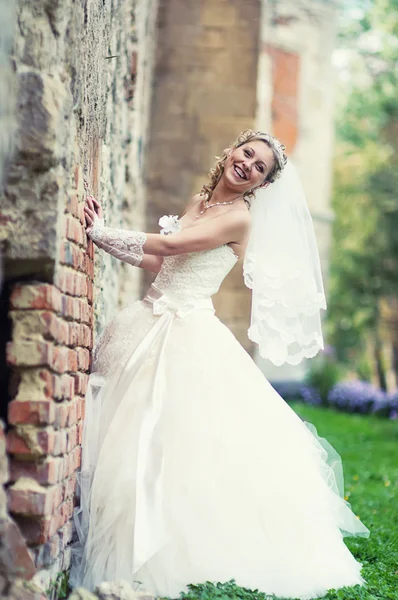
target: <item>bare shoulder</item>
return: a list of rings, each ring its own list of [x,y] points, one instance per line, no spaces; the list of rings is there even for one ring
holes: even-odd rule
[[[201,193],[196,193],[191,199],[188,204],[190,206],[194,205],[199,204],[203,201],[204,197],[205,196]]]
[[[188,201],[182,214],[181,217],[188,213],[192,207],[193,208],[196,204],[197,205],[201,203],[203,199],[203,195],[201,193],[197,193]]]
[[[230,210],[225,217],[228,221],[229,225],[242,231],[246,231],[250,228],[251,224],[251,216],[249,211],[245,208],[240,208],[238,209]]]

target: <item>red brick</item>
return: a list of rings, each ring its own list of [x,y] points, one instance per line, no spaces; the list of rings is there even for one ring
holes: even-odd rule
[[[78,320],[78,312],[75,308],[77,299],[71,297],[64,294],[62,296],[62,315],[69,318]]]
[[[41,315],[41,320],[43,324],[43,335],[49,337],[54,340],[64,343],[66,342],[62,333],[60,326],[62,322],[54,313],[48,312],[43,312]]]
[[[54,444],[53,453],[55,456],[62,455],[66,453],[68,449],[68,435],[66,429],[61,429],[54,432]]]
[[[93,317],[93,310],[91,306],[86,302],[82,301],[81,304],[81,321],[89,325],[92,325]]]
[[[78,190],[83,181],[83,177],[81,169],[81,167],[76,165],[74,175],[75,173],[75,186],[76,190]]]
[[[85,202],[80,202],[82,203],[79,203],[78,211],[78,215],[77,216],[79,220],[79,221],[84,228],[84,231],[86,227],[85,222],[85,214],[84,210]]]
[[[82,451],[81,446],[77,445],[71,453],[69,457],[69,473],[73,473],[76,470],[80,468],[81,464],[81,457]]]
[[[43,311],[36,310],[32,311],[28,310],[14,310],[9,313],[13,321],[14,338],[21,340],[34,341],[40,336],[46,339],[52,339],[62,344],[68,344],[68,324],[60,318],[53,312],[47,310]]]
[[[77,446],[78,442],[78,427],[76,424],[65,430],[67,435],[67,441],[66,452],[70,452]]]
[[[84,422],[82,421],[81,420],[78,424],[78,437],[77,442],[78,444],[82,444],[84,427]]]
[[[68,266],[83,273],[88,273],[88,262],[90,262],[88,256],[83,248],[68,240],[64,240],[61,245],[60,250],[60,260],[61,264]]]
[[[74,296],[87,296],[88,292],[88,283],[89,281],[86,275],[78,272],[68,267],[59,267],[55,279],[56,284],[62,292]]]
[[[7,573],[10,577],[15,576],[25,580],[30,580],[34,575],[36,571],[34,563],[26,545],[26,543],[16,523],[8,518],[2,524],[2,545],[6,550],[6,555],[11,564],[7,564]],[[8,598],[26,598],[26,595],[14,594],[9,588],[7,595]],[[45,598],[44,593],[42,597]]]
[[[70,322],[69,325],[69,332],[68,336],[70,341],[68,345],[73,346],[79,345],[79,323],[74,322]]]
[[[70,399],[73,397],[74,393],[74,376],[65,374],[61,376],[62,396],[65,399]],[[68,352],[68,361],[69,359],[69,350]],[[77,369],[73,369],[74,371]]]
[[[39,429],[36,428],[32,425],[20,425],[8,432],[6,440],[7,446],[7,451],[11,454],[25,456],[34,458],[38,458],[45,455],[53,453],[54,445],[54,432],[51,428]]]
[[[90,287],[90,284],[92,289],[92,285],[85,274],[76,273],[75,278],[75,295],[78,296],[82,296],[86,297],[86,295],[90,301],[89,292],[89,285]]]
[[[73,497],[74,494],[76,490],[77,480],[76,476],[76,472],[73,472],[71,476],[62,482],[62,496],[63,500],[67,500],[69,498]]]
[[[27,477],[35,480],[40,484],[54,484],[61,480],[63,476],[63,459],[58,457],[48,457],[44,460],[32,462],[16,460],[15,458],[11,458],[10,463],[10,481],[14,482],[21,477]]]
[[[92,303],[93,301],[93,285],[92,283],[88,278],[87,283],[87,288],[86,293],[89,303]]]
[[[89,277],[92,282],[94,278],[94,263],[89,257],[87,253],[86,254],[86,267],[85,271]]]
[[[94,260],[94,245],[92,241],[93,240],[88,239],[87,244],[87,251],[88,255],[91,260]]]
[[[67,198],[67,200],[65,210],[69,213],[76,217],[78,217],[78,202],[77,195],[74,191],[74,193],[70,193]]]
[[[52,515],[62,501],[62,487],[60,483],[49,487],[43,487],[34,480],[25,478],[21,478],[16,483],[9,487],[7,491],[8,501],[8,508],[11,513],[16,514],[21,514],[25,516],[43,516]]]
[[[275,46],[270,45],[266,48],[272,62],[273,81],[272,114],[272,126],[273,132],[286,146],[288,154],[293,152],[297,141],[298,133],[299,89],[300,58],[299,54],[282,49]]]
[[[69,404],[68,411],[68,415],[67,426],[70,427],[76,423],[77,421],[77,399],[73,399]]]
[[[85,325],[81,326],[83,333],[83,338],[82,345],[87,348],[92,349],[93,345],[93,338],[91,328]]]
[[[82,419],[84,419],[85,407],[85,399],[81,397],[77,396],[76,398],[77,406],[77,420],[79,421]]]
[[[45,386],[43,390],[46,397],[52,397],[53,395],[53,376],[51,372],[49,370],[45,369],[41,369],[38,374],[40,379],[45,382]]]
[[[88,371],[90,367],[90,354],[88,350],[84,348],[78,348],[75,350],[77,357],[77,369],[80,371]]]
[[[68,403],[66,402],[61,402],[56,405],[55,410],[55,414],[54,425],[56,429],[59,429],[65,427],[68,419],[69,410],[68,409]]]
[[[92,342],[92,335],[90,327],[86,325],[79,323],[72,322],[74,323],[69,323],[69,346],[81,346],[91,348]]]
[[[89,375],[85,373],[76,373],[72,376],[74,377],[75,385],[75,394],[85,395],[87,390]]]
[[[73,453],[68,453],[70,454],[66,454],[61,458],[63,458],[62,473],[62,480],[63,480],[69,476],[70,476],[73,471],[74,473],[74,460]]]
[[[53,355],[51,365],[54,370],[59,373],[64,373],[69,370],[69,352],[68,348],[62,347],[54,347],[53,351]]]
[[[69,370],[72,371],[77,371],[77,358],[72,356],[75,351],[66,347],[56,346],[52,342],[44,341],[34,341],[18,340],[7,344],[7,361],[10,366],[25,367],[31,367],[48,366],[58,373],[63,373]]]
[[[57,532],[58,517],[47,517],[37,518],[25,517],[21,515],[15,515],[14,519],[18,525],[25,539],[28,544],[42,544],[49,540],[51,536]]]
[[[69,399],[73,397],[74,391],[74,381],[73,376],[65,373],[61,375],[54,375],[54,381],[53,388],[54,390],[53,397],[58,400],[65,399]]]
[[[55,406],[53,400],[24,401],[14,400],[8,404],[8,420],[9,424],[21,424],[44,425],[48,425],[53,423],[55,418]]]
[[[52,310],[56,312],[60,311],[62,306],[61,301],[61,296],[59,290],[54,286],[50,284],[18,284],[14,286],[10,299],[10,309],[45,309]]]
[[[62,398],[61,378],[62,376],[56,374],[52,374],[52,396],[54,399],[58,399]]]
[[[14,515],[14,519],[17,523],[27,543],[31,545],[42,544],[46,543],[52,536],[56,534],[59,527],[58,525],[62,519],[57,511],[56,515],[36,518],[19,515]]]
[[[77,351],[74,349],[68,349],[67,352],[68,352],[67,357],[68,371],[73,372],[77,371],[78,369],[78,358]]]
[[[69,497],[66,501],[62,502],[55,513],[50,516],[38,517],[34,518],[30,517],[25,517],[21,515],[15,515],[15,518],[28,544],[41,544],[45,543],[71,518],[73,511],[73,499]]]
[[[85,242],[85,231],[81,221],[70,215],[66,214],[64,224],[64,235],[68,240],[73,241],[82,246]]]

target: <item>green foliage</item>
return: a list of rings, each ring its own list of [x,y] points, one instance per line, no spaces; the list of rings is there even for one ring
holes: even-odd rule
[[[347,22],[340,36],[340,46],[357,57],[351,65],[349,82],[342,84],[340,105],[338,109],[333,204],[335,216],[330,276],[329,310],[327,326],[330,341],[337,348],[339,359],[350,362],[354,367],[364,354],[366,338],[380,327],[379,303],[382,298],[397,295],[398,283],[398,171],[397,167],[398,133],[398,46],[396,42],[398,33],[398,0],[373,0],[362,5],[363,11],[362,18]]]
[[[68,582],[69,576],[68,572],[58,572],[55,580],[51,581],[50,585],[46,593],[47,597],[51,600],[56,600],[60,599],[62,600],[68,597],[70,590]]]
[[[325,408],[313,407],[300,403],[291,403],[294,410],[304,419],[314,424],[320,435],[326,437],[342,457],[345,477],[345,493],[354,511],[371,531],[370,538],[345,538],[346,544],[357,560],[363,564],[362,575],[367,582],[367,586],[354,586],[329,591],[321,600],[398,600],[398,432],[396,423],[389,421],[383,421],[371,416],[349,415]],[[231,581],[223,584],[207,582],[201,585],[191,585],[188,592],[179,596],[184,600],[269,600],[285,600],[274,596],[268,596],[258,591],[239,587],[235,582]],[[289,576],[287,564],[286,578]]]
[[[274,594],[268,595],[260,592],[257,590],[251,590],[237,585],[234,580],[230,581],[225,583],[217,583],[207,582],[203,584],[195,585],[190,585],[188,593],[183,593],[180,597],[184,600],[211,600],[215,599],[222,600],[278,600]]]

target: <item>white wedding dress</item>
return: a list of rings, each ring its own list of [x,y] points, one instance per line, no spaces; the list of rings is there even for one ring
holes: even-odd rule
[[[370,535],[344,499],[340,457],[326,441],[317,436],[314,426],[303,422],[280,397],[230,331],[215,316],[211,298],[238,259],[230,246],[224,245],[211,250],[164,258],[162,268],[144,299],[123,310],[106,329],[97,346],[86,401],[81,474],[81,506],[74,515],[79,539],[74,548],[70,584],[94,589],[99,582],[125,580],[158,596],[177,598],[189,583],[235,580],[240,585],[285,598],[309,599],[325,595],[328,589],[365,583],[360,573],[361,567],[343,543],[343,535]]]

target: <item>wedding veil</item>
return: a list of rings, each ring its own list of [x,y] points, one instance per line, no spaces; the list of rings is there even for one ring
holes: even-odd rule
[[[244,279],[246,286],[252,289],[251,323],[248,332],[249,338],[258,344],[260,355],[270,360],[277,366],[287,363],[296,365],[304,358],[311,358],[324,346],[321,326],[320,309],[326,309],[326,303],[319,256],[312,220],[298,174],[289,160],[283,170],[281,177],[267,187],[258,189],[251,206],[252,228],[244,261]]]

